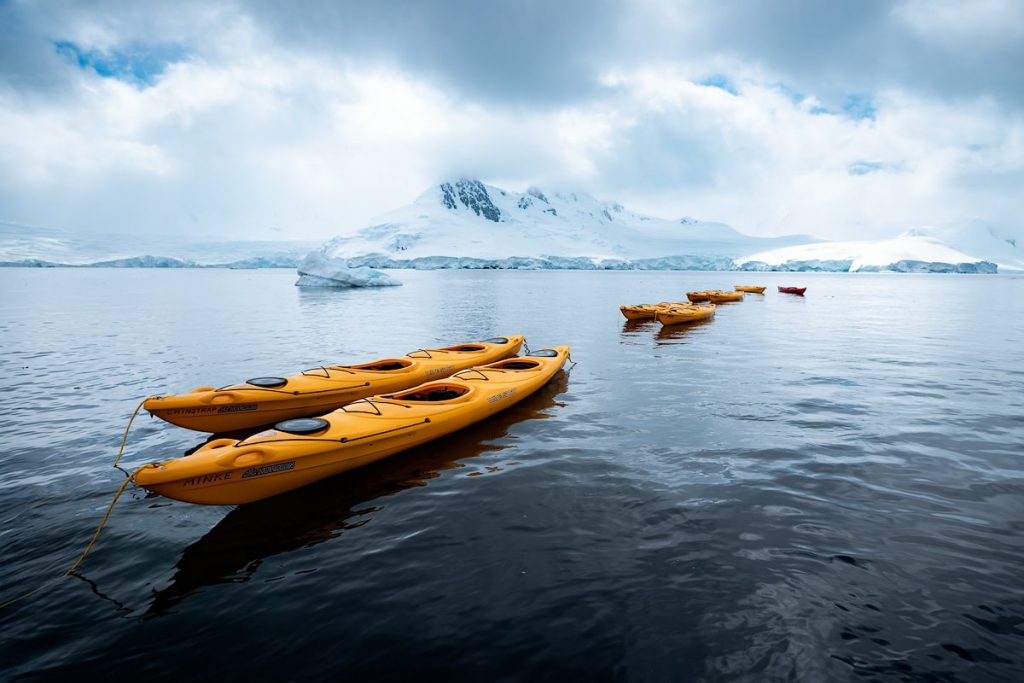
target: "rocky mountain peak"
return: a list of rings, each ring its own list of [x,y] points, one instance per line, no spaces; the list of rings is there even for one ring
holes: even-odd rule
[[[494,222],[501,222],[501,211],[493,202],[485,185],[478,180],[474,179],[461,178],[453,182],[444,182],[440,184],[441,196],[441,202],[448,210],[458,210],[460,205],[472,211],[477,215]]]

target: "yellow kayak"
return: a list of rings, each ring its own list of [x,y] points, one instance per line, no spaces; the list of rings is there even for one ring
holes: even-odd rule
[[[633,320],[654,319],[657,311],[662,310],[668,307],[689,305],[684,302],[661,302],[657,304],[626,305],[620,306],[620,312],[629,320]]]
[[[727,292],[719,290],[707,292],[710,303],[718,304],[738,301],[742,301],[744,297],[744,293],[740,291]]]
[[[569,346],[561,346],[461,371],[444,380],[431,381],[408,390],[365,398],[322,417],[286,420],[267,430],[241,440],[215,439],[186,456],[145,466],[136,472],[135,481],[141,487],[167,497],[192,503],[233,505],[247,503],[273,496],[375,461],[459,430],[517,403],[542,387],[562,368],[569,354]]]
[[[688,292],[687,295],[688,300],[692,303],[696,303],[705,302],[709,301],[708,292],[706,291],[699,291],[695,292]]]
[[[650,304],[641,304],[639,305],[623,305],[619,307],[620,311],[627,320],[636,320],[653,319],[658,307]]]
[[[408,388],[429,380],[444,378],[458,371],[510,357],[519,352],[524,336],[494,338],[437,349],[420,349],[399,358],[389,358],[358,365],[335,365],[315,368],[287,377],[258,377],[241,384],[220,388],[200,387],[182,395],[151,397],[142,404],[151,414],[179,426],[199,431],[218,433],[262,426],[283,420],[323,414],[358,399]]]
[[[661,310],[656,314],[656,320],[664,325],[672,325],[706,320],[714,316],[716,311],[716,306],[713,304],[697,306],[692,305],[669,308]]]
[[[746,293],[763,294],[766,288],[765,286],[744,286],[738,285],[733,287],[737,291]]]

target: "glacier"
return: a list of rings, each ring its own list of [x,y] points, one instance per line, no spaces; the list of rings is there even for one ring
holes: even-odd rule
[[[132,235],[114,234],[80,234],[67,230],[27,225],[0,220],[0,267],[207,268],[295,268],[305,255],[320,244],[323,240],[218,240],[207,237],[187,240],[177,235],[143,234]]]
[[[875,241],[863,240],[819,243],[793,246],[750,255],[737,260],[737,267],[742,270],[769,271],[902,272],[996,273],[999,265],[979,256],[958,250],[922,229],[907,231],[894,239]]]

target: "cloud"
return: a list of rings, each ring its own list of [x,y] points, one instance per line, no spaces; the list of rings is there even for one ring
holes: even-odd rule
[[[723,220],[760,235],[802,231],[829,237],[882,236],[916,225],[983,219],[1007,232],[1020,231],[1024,169],[1024,87],[1021,81],[1024,5],[1013,2],[946,3],[686,2],[449,2],[435,3],[237,2],[2,4],[0,12],[0,219],[84,230],[259,237],[280,229],[292,237],[323,236],[360,226],[446,176],[473,175],[520,190],[531,184],[582,189],[653,214]]]
[[[587,114],[565,110],[532,112],[476,105],[390,69],[359,67],[345,60],[268,49],[264,35],[252,26],[232,36],[239,55],[213,63],[195,58],[169,64],[151,83],[69,59],[66,67],[75,69],[74,87],[64,91],[60,105],[8,91],[0,96],[0,164],[5,180],[0,187],[0,202],[12,219],[92,231],[125,229],[216,236],[258,236],[285,224],[291,236],[328,235],[341,228],[358,227],[373,215],[406,202],[441,176],[468,173],[521,179],[541,168],[580,165],[599,130],[587,132]]]
[[[673,33],[699,24],[701,30],[690,33],[689,49],[675,53],[682,59],[709,54],[729,55],[742,64],[758,65],[793,87],[814,94],[830,108],[838,108],[849,94],[899,89],[925,97],[968,99],[988,97],[1020,110],[1024,105],[1024,74],[1017,66],[1024,62],[1024,4],[1011,0],[981,0],[973,2],[905,0],[901,2],[877,0],[849,3],[834,3],[798,0],[762,3],[739,0],[725,0],[713,3],[694,3],[674,22],[658,21],[659,30]]]
[[[981,215],[1002,226],[1019,226],[1010,206],[1021,201],[1005,189],[1024,178],[1024,121],[989,102],[946,104],[896,91],[879,92],[871,116],[821,112],[815,100],[794,99],[792,91],[756,79],[736,81],[738,95],[692,81],[687,73],[671,68],[650,68],[610,75],[606,81],[617,90],[617,98],[609,104],[627,124],[617,129],[595,163],[598,191],[662,215],[680,215],[682,206],[691,215],[719,219],[756,233],[804,232],[827,237],[888,236],[914,225],[964,222]]]
[[[555,3],[538,0],[483,2],[472,0],[439,0],[435,2],[369,2],[316,0],[295,5],[259,0],[246,6],[253,20],[286,49],[312,50],[344,56],[361,64],[382,64],[475,100],[547,105],[572,101],[596,93],[598,73],[614,54],[629,5],[611,0],[563,0]]]

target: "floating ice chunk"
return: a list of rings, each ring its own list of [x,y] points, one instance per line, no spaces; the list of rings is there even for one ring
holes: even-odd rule
[[[401,285],[401,282],[380,270],[364,267],[349,267],[345,259],[329,257],[320,251],[314,251],[307,255],[298,267],[299,278],[295,286],[312,287],[376,287]]]

